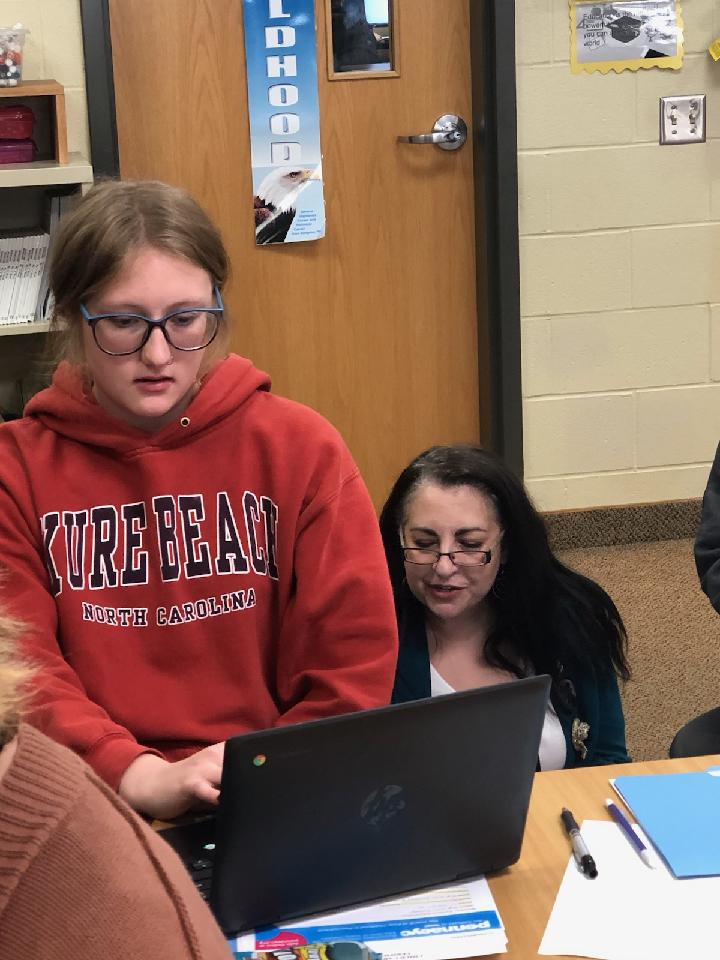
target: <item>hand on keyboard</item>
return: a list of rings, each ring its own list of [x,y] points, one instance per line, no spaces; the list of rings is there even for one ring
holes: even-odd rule
[[[119,793],[131,807],[151,817],[167,820],[180,816],[200,803],[217,804],[223,763],[224,743],[218,743],[205,748],[185,759],[171,763],[153,754],[144,754],[136,758],[127,769],[119,784]]]

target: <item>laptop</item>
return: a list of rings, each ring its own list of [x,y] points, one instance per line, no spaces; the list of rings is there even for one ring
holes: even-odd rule
[[[164,830],[161,834],[180,854],[226,935],[412,891],[503,869],[519,858],[551,678],[541,675],[494,686],[234,737],[226,742],[218,812],[213,818]]]

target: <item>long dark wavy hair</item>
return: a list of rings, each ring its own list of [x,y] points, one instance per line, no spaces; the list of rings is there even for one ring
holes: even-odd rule
[[[600,674],[613,670],[621,680],[628,680],[627,638],[622,619],[613,601],[598,584],[562,564],[550,549],[545,524],[533,505],[522,483],[495,454],[474,445],[435,446],[418,455],[399,475],[381,512],[380,525],[399,618],[406,603],[418,603],[407,588],[400,533],[411,497],[419,485],[427,481],[446,488],[469,486],[488,496],[496,508],[503,535],[503,560],[494,588],[484,600],[493,607],[493,627],[486,641],[485,655],[489,663],[519,676],[518,662],[529,663],[536,673],[547,673],[557,680],[567,659],[591,667]]]

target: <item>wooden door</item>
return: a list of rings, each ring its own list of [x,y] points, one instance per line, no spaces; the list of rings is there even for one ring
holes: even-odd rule
[[[358,462],[376,504],[382,503],[396,475],[416,453],[434,443],[479,440],[478,373],[472,138],[457,152],[397,142],[397,135],[430,131],[436,118],[452,112],[471,122],[469,0],[399,0],[397,42],[400,77],[329,80],[326,57],[326,0],[316,0],[321,128],[327,221],[327,237],[315,242],[256,247],[250,214],[251,182],[241,0],[110,0],[110,12],[121,176],[163,179],[190,189],[220,225],[232,259],[233,275],[227,298],[234,348],[271,374],[275,391],[308,404],[326,415],[340,430]]]

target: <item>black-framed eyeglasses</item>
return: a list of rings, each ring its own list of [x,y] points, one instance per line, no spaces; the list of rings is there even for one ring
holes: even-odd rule
[[[439,562],[441,557],[446,556],[457,566],[483,566],[489,564],[492,558],[492,551],[481,549],[467,549],[442,552],[434,549],[411,547],[402,547],[405,561],[409,563],[424,565],[433,565]]]
[[[196,351],[208,347],[217,334],[224,311],[224,306],[219,288],[215,286],[213,290],[215,305],[211,307],[192,307],[174,311],[158,319],[149,318],[141,314],[121,313],[110,313],[91,315],[84,304],[80,304],[81,315],[91,328],[95,342],[101,351],[111,356],[126,356],[140,351],[148,341],[154,329],[159,328],[170,346],[181,351]]]

